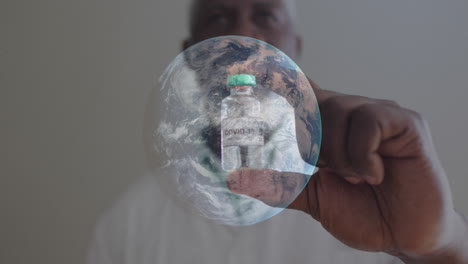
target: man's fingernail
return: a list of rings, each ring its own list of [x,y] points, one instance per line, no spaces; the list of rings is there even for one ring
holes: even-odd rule
[[[359,177],[354,177],[355,176],[351,177],[345,177],[344,179],[352,184],[361,184],[365,182],[365,180],[364,179]]]

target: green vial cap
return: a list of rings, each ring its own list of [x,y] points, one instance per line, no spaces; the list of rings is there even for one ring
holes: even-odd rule
[[[237,75],[229,75],[227,83],[228,87],[242,85],[246,85],[255,86],[256,84],[256,78],[254,75],[244,74],[239,74]]]

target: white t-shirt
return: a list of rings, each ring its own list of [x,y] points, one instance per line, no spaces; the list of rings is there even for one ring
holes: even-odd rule
[[[384,253],[372,253],[354,250],[342,244],[325,231],[320,224],[307,214],[294,210],[286,210],[266,221],[250,226],[236,227],[217,224],[182,207],[161,190],[155,177],[149,175],[142,178],[128,190],[126,194],[109,210],[99,219],[88,254],[88,264],[183,264],[187,263],[200,264],[222,263],[229,264],[282,264],[286,263],[349,264],[387,264],[402,263],[400,260]]]

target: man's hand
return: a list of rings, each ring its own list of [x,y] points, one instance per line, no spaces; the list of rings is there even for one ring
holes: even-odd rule
[[[418,113],[401,107],[393,102],[343,94],[318,89],[312,82],[320,109],[322,120],[322,147],[318,164],[320,168],[289,208],[301,210],[309,214],[323,225],[333,236],[353,248],[369,251],[383,251],[397,256],[409,263],[416,263],[420,259],[427,263],[439,256],[447,255],[453,258],[443,257],[444,263],[468,263],[468,259],[463,260],[462,250],[468,251],[467,244],[466,223],[454,210],[448,181],[436,154],[427,124]],[[265,192],[265,183],[278,185],[278,179],[284,179],[278,173],[264,171],[261,180],[251,182],[254,184],[234,185],[240,179],[248,179],[246,172],[230,175],[232,191],[249,195],[261,200],[268,204],[280,206],[290,202],[291,195],[278,195],[278,188],[274,188],[275,192]],[[288,174],[295,176],[289,180],[299,186],[301,177],[296,174]],[[305,145],[302,139],[298,137],[299,146]]]

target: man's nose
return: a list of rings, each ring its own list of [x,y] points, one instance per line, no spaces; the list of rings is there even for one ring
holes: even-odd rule
[[[264,36],[259,29],[252,20],[248,17],[240,17],[236,22],[233,27],[231,34],[234,35],[238,35],[243,36],[250,37],[264,41],[266,41]]]

